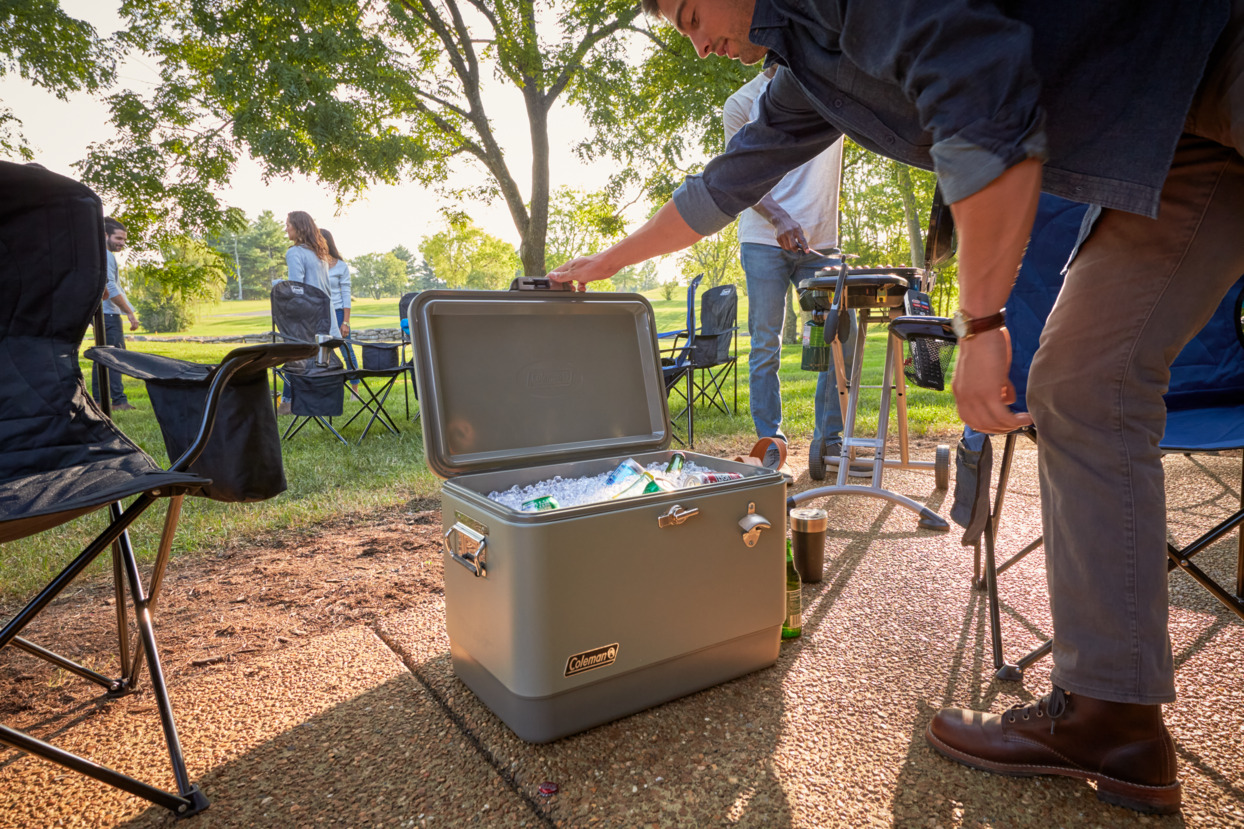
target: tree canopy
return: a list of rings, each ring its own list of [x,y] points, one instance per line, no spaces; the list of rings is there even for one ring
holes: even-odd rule
[[[71,17],[61,9],[58,0],[0,0],[0,77],[14,73],[62,98],[75,91],[99,92],[115,80],[115,63],[112,46],[88,23]],[[8,107],[0,106],[0,154],[30,160],[32,155],[22,135],[20,117]]]
[[[259,160],[268,176],[306,174],[330,185],[346,201],[379,182],[417,181],[456,199],[503,199],[515,224],[525,271],[543,274],[549,205],[550,111],[562,101],[581,108],[594,134],[577,149],[585,156],[622,159],[618,188],[639,182],[669,191],[676,165],[700,140],[717,141],[720,102],[750,71],[719,59],[697,61],[685,39],[647,27],[634,0],[466,0],[389,0],[380,3],[349,0],[126,0],[122,8],[129,24],[119,41],[159,66],[160,82],[154,93],[119,92],[109,98],[118,138],[95,145],[82,169],[87,182],[125,204],[124,217],[139,226],[177,225],[182,231],[201,232],[242,223],[216,196],[245,152]],[[498,86],[521,95],[526,119],[525,130],[490,110],[496,100],[485,92]],[[524,130],[532,155],[529,173],[518,172],[505,154],[502,137]],[[465,187],[448,183],[469,168],[484,172],[485,185]],[[636,43],[649,43],[649,66],[637,67]],[[642,171],[659,168],[658,187]]]
[[[437,279],[443,280],[448,288],[462,288],[504,290],[521,269],[521,261],[511,245],[485,232],[463,216],[456,216],[446,224],[444,229],[426,239],[420,247],[420,253],[431,267]]]
[[[354,296],[366,295],[376,299],[387,296],[397,296],[404,291],[407,281],[406,264],[392,252],[362,254],[351,259],[349,263],[353,269],[351,280],[351,291]]]

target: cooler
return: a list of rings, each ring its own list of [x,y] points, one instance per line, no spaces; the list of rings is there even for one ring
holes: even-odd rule
[[[742,473],[741,479],[627,499],[533,513],[516,511],[488,498],[489,493],[558,476],[569,478],[601,474],[630,457],[644,465],[669,458],[670,431],[652,307],[642,295],[527,289],[507,292],[425,291],[409,307],[427,463],[445,482],[441,491],[447,628],[455,674],[520,737],[531,742],[549,742],[771,665],[778,656],[785,595],[785,482],[772,470],[686,452],[689,461],[717,470]],[[547,280],[516,280],[539,289]]]

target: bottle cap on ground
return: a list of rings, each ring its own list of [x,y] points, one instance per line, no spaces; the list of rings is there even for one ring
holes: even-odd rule
[[[828,515],[825,510],[818,508],[801,507],[792,509],[789,514],[791,530],[795,532],[815,533],[826,531],[828,523]]]

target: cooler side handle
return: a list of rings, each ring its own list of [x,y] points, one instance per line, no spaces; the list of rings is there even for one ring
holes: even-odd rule
[[[460,522],[457,522],[444,533],[442,544],[444,551],[450,555],[453,560],[457,562],[478,578],[486,577],[486,563],[487,537]],[[474,552],[459,552],[456,536],[463,536],[474,542],[476,546]]]

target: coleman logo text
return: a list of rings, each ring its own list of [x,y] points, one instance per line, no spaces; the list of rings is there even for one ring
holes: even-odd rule
[[[615,643],[570,656],[566,665],[565,676],[570,677],[588,671],[613,664],[616,660],[619,649],[619,643]]]

